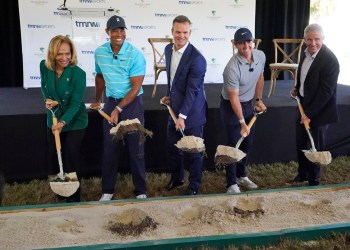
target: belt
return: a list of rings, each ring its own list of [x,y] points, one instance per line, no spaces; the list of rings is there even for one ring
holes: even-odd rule
[[[242,106],[243,105],[248,105],[252,103],[252,100],[251,100],[244,102],[240,102]],[[223,96],[221,96],[221,100],[225,102],[230,102],[230,100],[225,100],[227,99],[223,98]]]
[[[117,98],[111,97],[107,97],[107,99],[110,101],[119,102],[124,98]]]
[[[244,102],[240,102],[242,106],[243,105],[247,105],[252,103],[252,100],[251,100]]]

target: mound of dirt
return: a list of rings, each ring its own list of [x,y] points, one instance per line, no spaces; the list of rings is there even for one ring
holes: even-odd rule
[[[112,232],[122,236],[126,236],[130,235],[134,236],[138,236],[146,231],[153,230],[157,228],[158,223],[151,218],[146,213],[138,209],[134,208],[119,214],[114,215],[109,223],[109,230]]]

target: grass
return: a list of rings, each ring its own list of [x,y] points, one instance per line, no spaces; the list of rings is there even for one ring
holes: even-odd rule
[[[26,183],[13,183],[5,185],[2,204],[4,206],[16,206],[46,204],[52,204],[61,202],[49,187],[47,180],[34,180]],[[259,186],[259,189],[271,189],[293,187],[285,181],[295,177],[297,170],[297,162],[292,162],[288,163],[262,164],[248,166],[249,177]],[[298,249],[316,250],[329,249],[337,250],[344,249],[350,249],[350,233],[344,234],[336,234],[313,241],[304,242],[293,240],[284,240],[275,245],[255,248],[263,250]],[[342,156],[334,159],[330,165],[322,168],[322,185],[330,184],[350,183],[350,157]],[[170,191],[164,191],[163,188],[169,181],[171,175],[164,173],[159,174],[151,173],[147,173],[148,197],[154,197],[177,196],[182,195],[186,188],[186,184],[181,188]],[[225,170],[221,169],[214,171],[204,171],[203,176],[200,194],[211,194],[224,193],[226,190]],[[101,179],[97,177],[81,180],[81,201],[97,201],[101,195]],[[130,174],[119,174],[117,178],[116,192],[114,199],[125,199],[134,198],[133,191],[133,186]],[[227,246],[227,250],[238,249],[233,246]],[[242,246],[239,248],[248,250],[253,248]],[[216,249],[214,248],[202,247],[203,250]],[[295,187],[300,185],[292,185]]]

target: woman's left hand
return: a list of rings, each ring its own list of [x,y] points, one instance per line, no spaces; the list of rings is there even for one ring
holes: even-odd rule
[[[62,128],[63,128],[65,124],[62,122],[58,122],[57,125],[53,125],[52,128],[52,132],[55,132],[53,131],[58,130],[60,134],[62,130]]]

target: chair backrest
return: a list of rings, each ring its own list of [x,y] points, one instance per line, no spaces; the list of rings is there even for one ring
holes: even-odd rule
[[[261,39],[254,39],[253,44],[254,42],[254,48],[257,49],[258,49],[259,45],[262,41]],[[233,53],[235,53],[237,51],[236,46],[235,48],[233,41],[234,43],[234,39],[231,40],[231,41],[233,49]]]
[[[282,63],[299,64],[300,60],[301,50],[303,43],[304,39],[273,39],[275,56],[274,59],[274,63]]]
[[[154,66],[157,67],[157,65],[162,64],[166,65],[165,64],[165,54],[164,50],[166,45],[172,42],[174,40],[171,38],[148,38],[148,41],[151,45],[153,51],[154,61]]]

